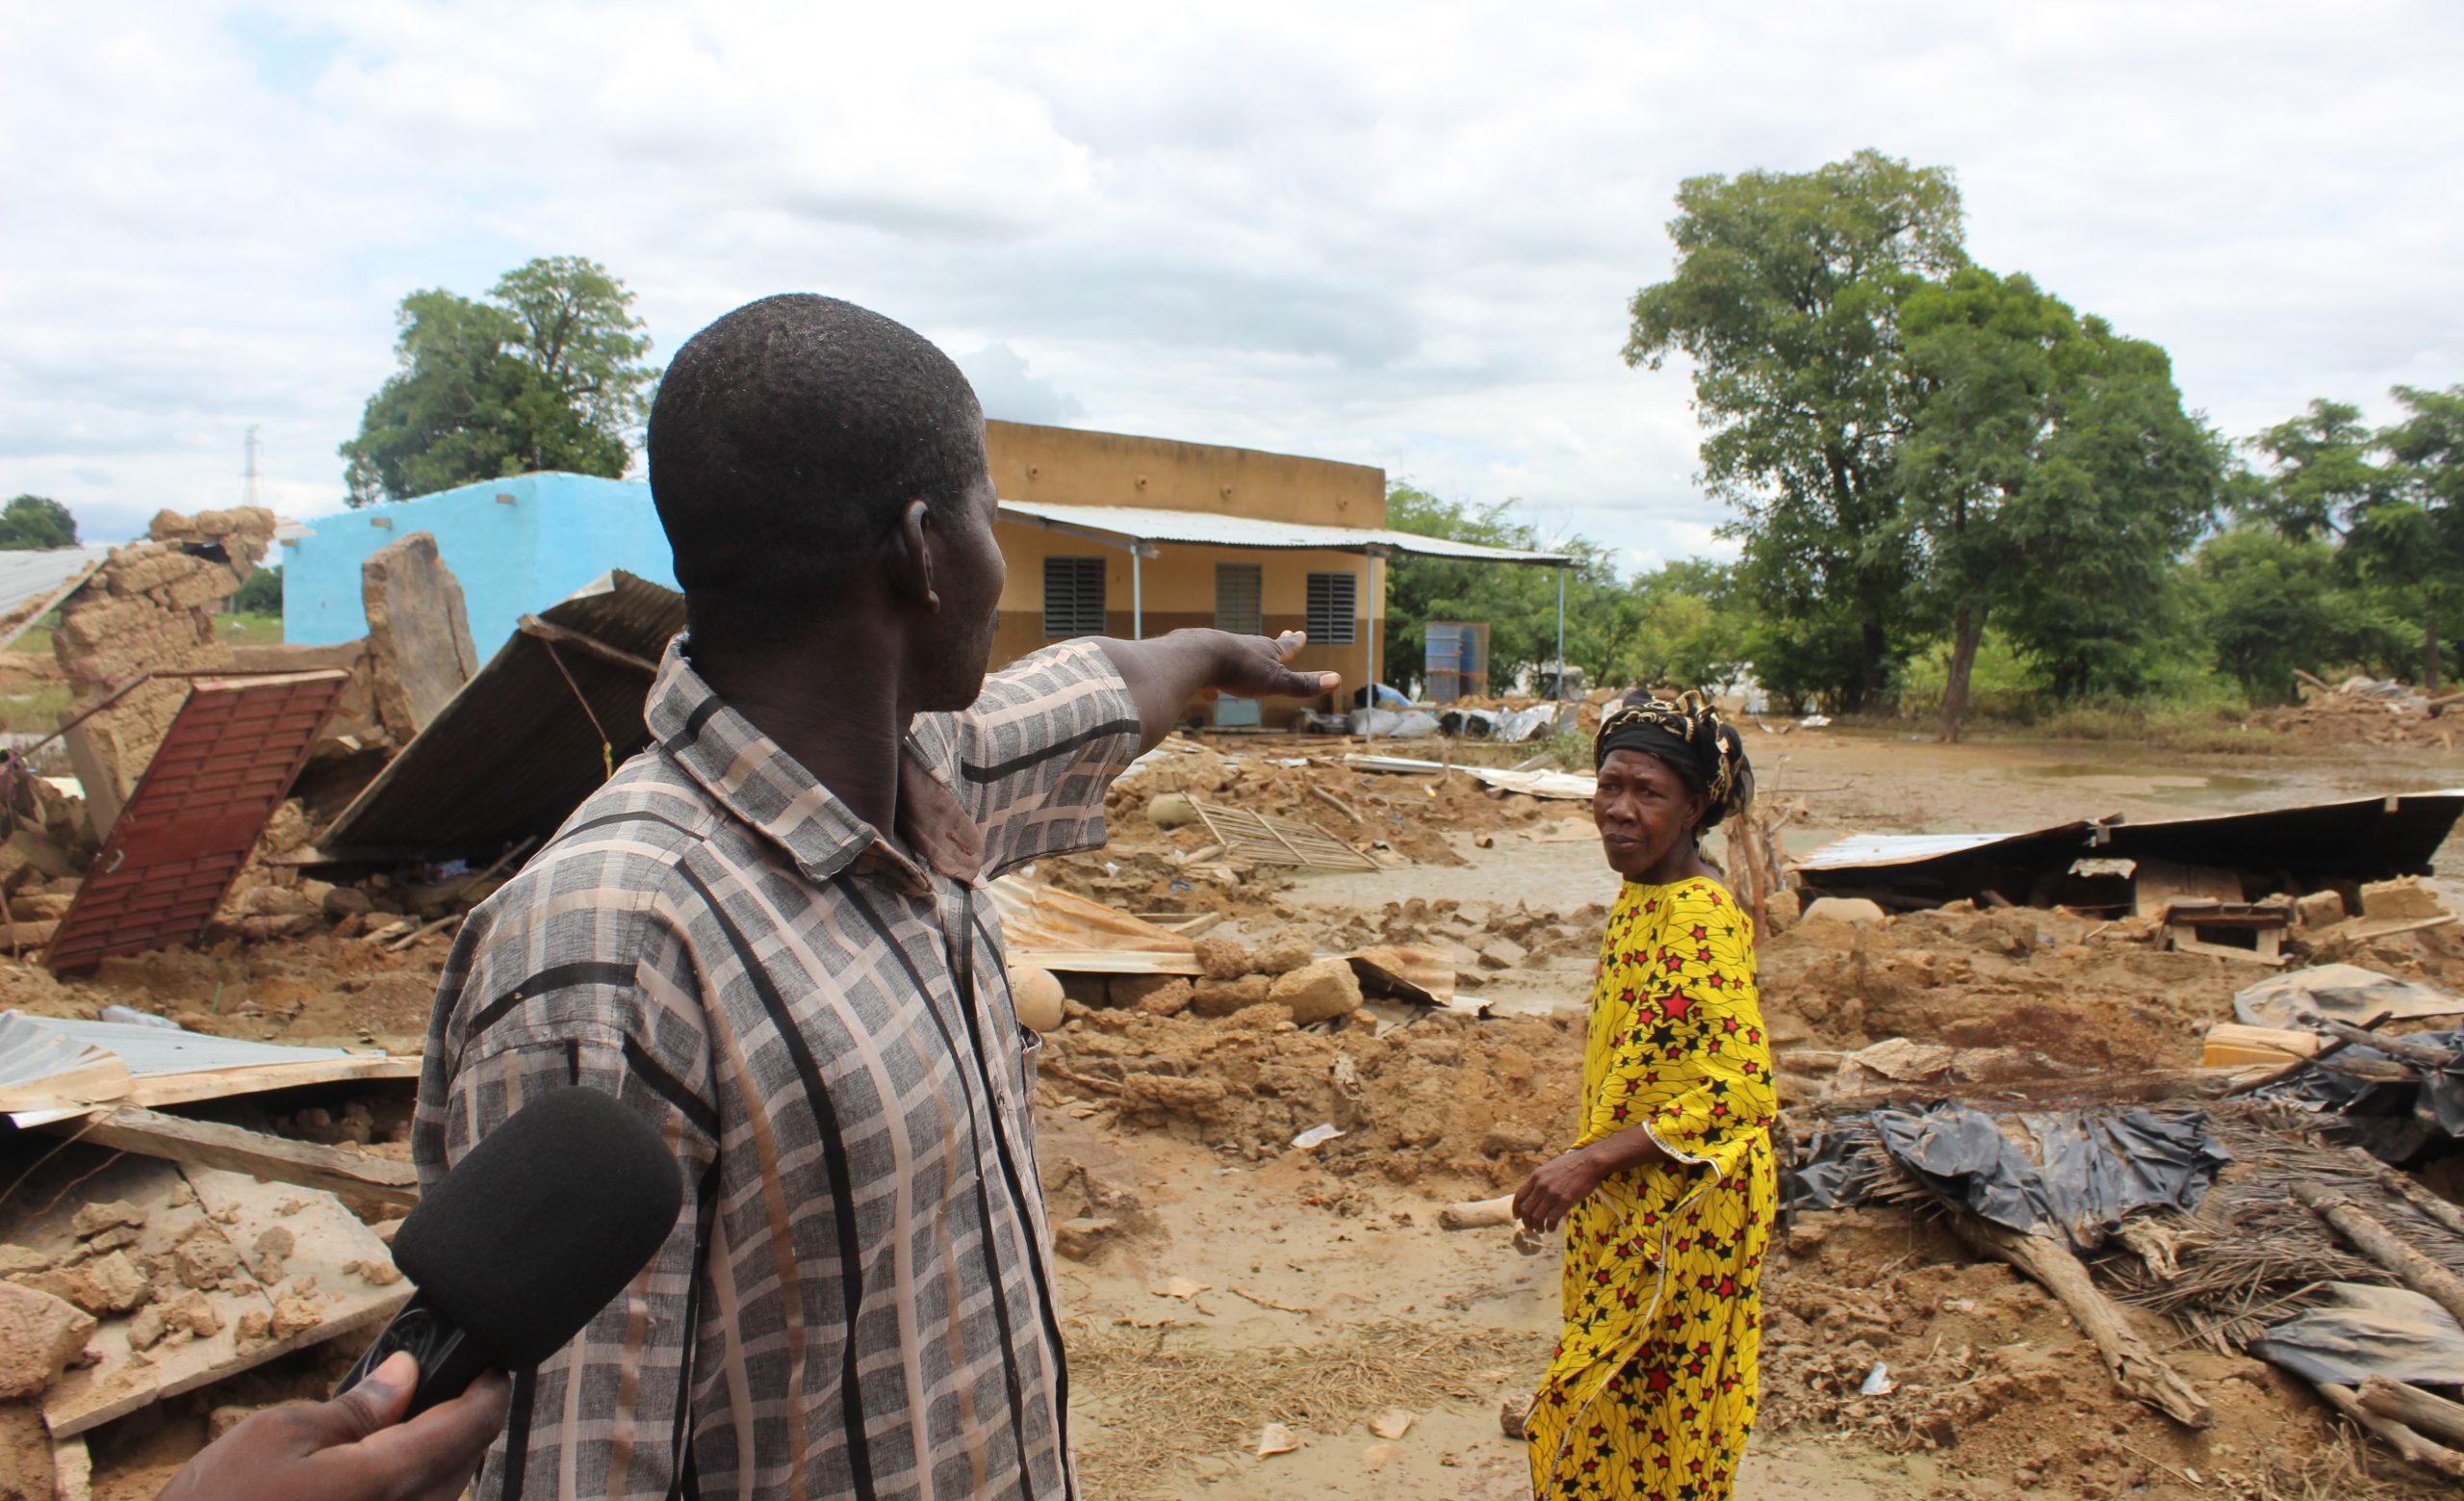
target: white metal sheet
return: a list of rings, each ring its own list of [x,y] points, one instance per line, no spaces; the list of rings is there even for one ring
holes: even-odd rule
[[[1277,550],[1313,549],[1390,553],[1498,562],[1561,566],[1573,561],[1567,555],[1489,547],[1382,529],[1338,527],[1276,521],[1209,512],[1003,501],[998,504],[1002,520],[1072,529],[1139,542],[1176,543]]]

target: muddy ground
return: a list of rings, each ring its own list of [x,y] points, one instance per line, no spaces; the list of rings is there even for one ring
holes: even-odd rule
[[[1381,1003],[1323,1029],[1296,1030],[1269,1008],[1206,1019],[1075,1004],[1045,1053],[1041,1155],[1055,1220],[1077,1222],[1059,1266],[1073,1355],[1076,1437],[1091,1498],[1525,1495],[1524,1446],[1500,1432],[1499,1403],[1532,1386],[1556,1328],[1555,1247],[1520,1248],[1508,1230],[1443,1231],[1441,1204],[1503,1192],[1568,1136],[1579,1066],[1578,1012],[1612,879],[1569,821],[1581,806],[1490,796],[1465,779],[1362,776],[1330,763],[1341,746],[1223,738],[1189,765],[1116,791],[1113,849],[1045,864],[1037,875],[1144,913],[1221,913],[1215,937],[1335,951],[1375,939],[1450,945],[1494,1015],[1482,1021]],[[1797,1219],[1772,1274],[1764,1417],[1738,1493],[1755,1497],[2344,1495],[2418,1490],[2384,1451],[2356,1451],[2288,1380],[2258,1362],[2191,1347],[2161,1318],[2144,1326],[2219,1413],[2195,1436],[2118,1394],[2062,1310],[2029,1283],[1908,1211],[1864,1210]],[[2019,1076],[2060,1078],[2199,1060],[2199,1038],[2254,972],[2234,960],[2159,953],[2141,938],[2061,914],[1949,912],[1910,915],[1875,930],[1800,924],[1763,944],[1764,1009],[1782,1048],[1838,1049],[1891,1036],[2009,1049]],[[2464,757],[2436,746],[2192,758],[2116,746],[1967,745],[1801,730],[1752,743],[1764,792],[1808,802],[1786,847],[1799,853],[1840,832],[2008,830],[2117,812],[2138,819],[2464,784]],[[94,979],[62,984],[32,965],[0,959],[0,1003],[63,1016],[113,1001],[157,1010],[202,1030],[284,1041],[416,1048],[449,935],[437,932],[401,951],[322,929],[307,937],[110,962]],[[1198,794],[1297,815],[1405,861],[1373,873],[1191,878],[1181,862],[1206,834],[1147,824],[1145,798],[1189,784]],[[312,1352],[108,1426],[95,1436],[97,1498],[143,1497],[203,1439],[212,1412],[320,1390],[338,1356]],[[401,1153],[402,1098],[362,1091],[280,1100],[276,1126]],[[2448,929],[2381,941],[2355,962],[2464,986],[2464,947]],[[1264,1459],[1252,1452],[1265,1424],[1286,1424],[1297,1447]],[[1527,958],[1501,970],[1476,955],[1509,935]],[[1345,1133],[1309,1152],[1290,1139],[1323,1123]],[[1874,1398],[1857,1390],[1879,1362],[1896,1388]],[[2464,845],[2449,841],[2441,876],[2464,876]]]

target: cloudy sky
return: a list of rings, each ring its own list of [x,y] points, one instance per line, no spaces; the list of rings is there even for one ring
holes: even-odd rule
[[[912,323],[962,358],[994,415],[1345,457],[1472,502],[1520,497],[1545,528],[1613,542],[1637,565],[1718,548],[1698,489],[1686,377],[1623,367],[1624,299],[1668,271],[1670,195],[1688,174],[1810,168],[1868,145],[1959,173],[1972,251],[2170,349],[2189,401],[2238,435],[2329,394],[2384,413],[2389,385],[2464,382],[2464,8],[2439,0],[2299,4],[1495,4],[984,6],[147,3],[75,8],[7,0],[0,35],[0,494],[50,493],[104,540],[128,536],[154,511],[236,502],[245,428],[260,425],[268,502],[303,517],[340,505],[339,444],[392,366],[395,305],[416,287],[481,293],[500,272],[541,253],[595,256],[636,288],[659,358],[731,305],[782,289],[840,294]]]

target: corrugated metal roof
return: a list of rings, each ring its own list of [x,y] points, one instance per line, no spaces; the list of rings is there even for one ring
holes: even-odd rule
[[[517,632],[340,816],[321,843],[330,855],[361,850],[486,853],[511,840],[549,833],[606,778],[609,758],[620,763],[647,738],[643,715],[651,673],[569,643],[552,652],[548,640]],[[617,570],[539,614],[546,623],[654,663],[685,622],[682,594]],[[609,738],[604,749],[595,721]]]
[[[0,551],[0,618],[16,612],[20,608],[62,593],[109,556],[112,549],[104,544],[33,551]]]
[[[1844,837],[1792,862],[1799,869],[1826,869],[1904,865],[1979,849],[2021,836],[2006,834],[1969,834],[1900,836],[1861,834]]]
[[[1383,529],[1351,528],[1276,521],[1209,512],[1003,501],[998,505],[1003,520],[1095,532],[1129,540],[1270,550],[1334,550],[1364,553],[1394,553],[1491,562],[1565,566],[1574,560],[1566,555],[1481,546]]]

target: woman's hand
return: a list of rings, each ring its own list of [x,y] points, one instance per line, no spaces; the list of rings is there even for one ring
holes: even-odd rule
[[[1553,1230],[1575,1205],[1590,1194],[1607,1174],[1608,1168],[1588,1148],[1569,1151],[1546,1162],[1527,1178],[1514,1196],[1512,1209],[1516,1220],[1533,1230]]]

